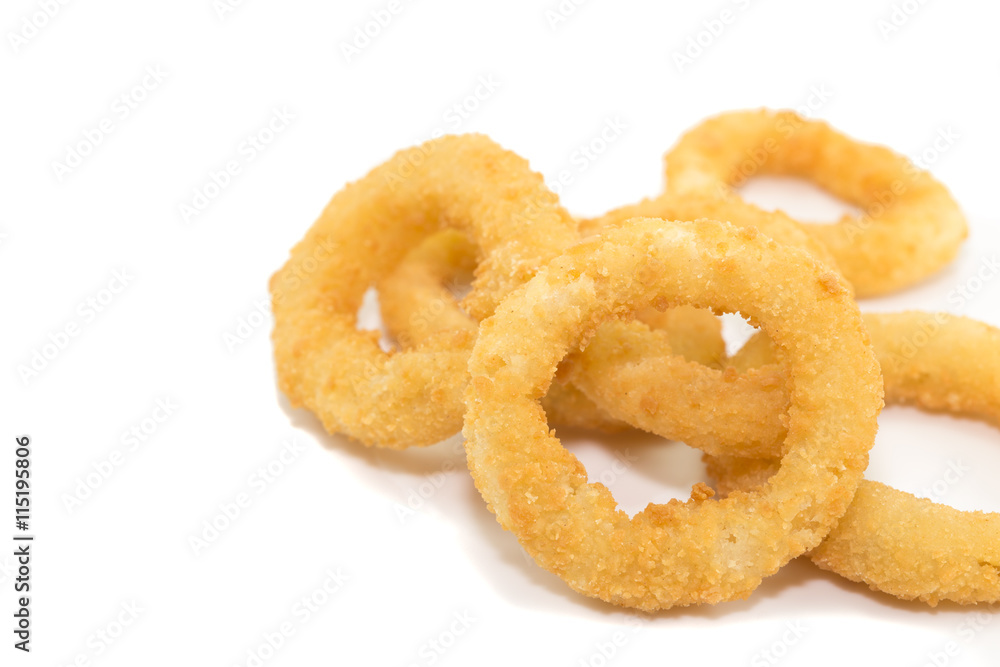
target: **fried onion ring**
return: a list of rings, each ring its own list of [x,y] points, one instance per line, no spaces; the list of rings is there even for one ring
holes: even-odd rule
[[[431,236],[409,252],[396,268],[376,285],[383,324],[401,349],[409,349],[425,343],[436,336],[461,332],[474,337],[479,325],[461,308],[456,293],[461,285],[471,281],[477,262],[478,249],[465,235],[456,230],[448,229]]]
[[[877,483],[863,479],[852,504],[833,531],[809,556],[819,567],[903,599],[919,599],[933,606],[943,599],[963,604],[1000,601],[1000,513],[966,512]],[[909,312],[894,314],[866,314],[864,318],[883,371],[886,403],[914,404],[921,409],[976,416],[1000,426],[1000,330],[971,319],[940,313]],[[705,456],[710,475],[717,479],[721,493],[752,489],[764,484],[778,469],[778,461]],[[767,361],[771,345],[767,337],[759,333],[737,357],[738,366]]]
[[[818,120],[807,119],[793,112],[762,110],[722,113],[689,130],[665,156],[667,196],[694,193],[714,195],[744,203],[734,189],[755,174],[773,174],[803,177],[863,211],[861,215],[845,215],[835,224],[802,223],[803,229],[829,249],[839,269],[861,298],[889,293],[914,284],[937,272],[953,259],[968,233],[966,220],[954,198],[939,181],[904,157],[885,147],[856,141]]]
[[[463,311],[455,295],[456,285],[468,280],[476,263],[476,248],[464,235],[453,230],[446,230],[431,237],[410,252],[397,269],[379,283],[377,287],[383,322],[402,349],[407,349],[435,339],[437,344],[463,345],[474,339],[479,325]],[[682,306],[661,311],[651,307],[640,310],[636,318],[662,333],[657,339],[659,353],[679,355],[687,360],[721,369],[726,359],[725,344],[721,334],[721,322],[711,311]],[[628,428],[626,424],[611,418],[571,384],[555,382],[542,402],[551,424],[607,431],[618,431]]]
[[[755,432],[747,429],[747,414],[783,414],[788,395],[779,391],[784,377],[772,372],[754,371],[738,377],[703,374],[701,364],[719,369],[725,351],[718,320],[707,311],[686,307],[663,309],[648,307],[636,312],[637,323],[610,322],[599,330],[587,350],[569,357],[559,376],[560,381],[542,401],[552,423],[611,431],[634,425],[712,453],[731,454],[735,449],[747,456],[780,455],[783,429]],[[477,324],[465,315],[446,284],[460,281],[475,262],[473,245],[460,234],[450,233],[436,236],[412,251],[398,269],[378,284],[383,317],[388,329],[407,347],[440,335],[456,341],[457,331],[474,337]],[[755,228],[781,244],[801,248],[825,262],[833,262],[825,248],[788,219],[772,213],[706,197],[692,196],[655,203],[655,208],[679,219],[695,219],[710,214],[741,227]],[[608,215],[598,224],[585,225],[581,231],[588,236],[622,222],[621,215]],[[659,374],[651,375],[642,371],[647,358],[655,358]],[[635,377],[645,378],[637,385]]]
[[[343,433],[368,445],[396,448],[434,444],[460,430],[471,338],[462,345],[424,345],[391,355],[380,349],[376,333],[357,330],[357,313],[366,290],[392,271],[410,248],[440,229],[450,227],[466,232],[482,250],[483,260],[478,264],[471,294],[465,299],[465,307],[477,318],[485,317],[510,290],[532,277],[536,269],[577,241],[577,224],[526,161],[481,135],[446,136],[404,151],[336,194],[303,240],[293,248],[289,261],[270,280],[275,326],[272,334],[279,386],[294,406],[303,405],[316,414],[330,433]]]
[[[818,545],[847,507],[866,466],[882,402],[880,374],[858,311],[843,281],[804,252],[780,246],[751,230],[716,222],[677,223],[640,218],[576,246],[547,265],[497,307],[495,315],[483,321],[470,361],[464,430],[468,463],[477,487],[502,526],[513,532],[539,564],[563,578],[575,590],[619,605],[649,610],[743,598],[792,558]],[[606,321],[651,304],[686,304],[748,313],[783,349],[794,374],[787,452],[777,475],[763,489],[714,501],[705,485],[696,485],[690,501],[652,504],[633,518],[622,512],[604,484],[588,484],[585,469],[550,431],[538,399],[546,393],[561,358]]]
[[[749,457],[781,456],[787,432],[785,413],[788,404],[787,375],[781,367],[771,365],[753,369],[741,374],[732,369],[707,373],[705,367],[670,355],[662,336],[637,322],[611,322],[602,327],[585,350],[567,359],[564,373],[567,379],[604,413],[614,419],[671,440],[679,440],[708,453],[723,455],[737,454]]]
[[[463,311],[455,294],[457,285],[467,281],[476,264],[476,247],[464,235],[453,230],[446,230],[433,236],[411,251],[397,269],[379,283],[377,287],[382,318],[386,327],[402,348],[407,349],[423,343],[438,335],[455,335],[455,331],[464,331],[473,336],[479,325]],[[721,369],[726,360],[725,343],[721,336],[721,324],[711,311],[684,306],[661,311],[651,307],[642,309],[635,317],[650,327],[666,332],[671,352],[688,360]]]
[[[637,322],[612,322],[601,328],[585,350],[567,359],[565,377],[596,405],[596,409],[614,419],[673,440],[679,440],[712,454],[756,457],[781,456],[787,424],[783,422],[788,399],[785,374],[777,367],[765,367],[742,373],[705,374],[698,366],[672,355],[662,336]],[[789,218],[731,200],[723,201],[697,195],[653,199],[581,224],[589,234],[619,223],[624,216],[635,212],[665,210],[691,220],[706,211],[740,227],[757,230],[781,244],[801,249],[823,262],[834,265],[826,249]]]
[[[687,192],[679,195],[668,192],[658,197],[616,209],[596,218],[581,220],[580,227],[582,236],[598,233],[605,227],[616,224],[633,217],[653,217],[682,220],[695,220],[703,218],[726,221],[738,227],[753,227],[780,244],[803,249],[828,266],[839,270],[836,259],[822,243],[808,233],[802,226],[780,211],[767,211],[734,198],[722,199],[711,195]]]

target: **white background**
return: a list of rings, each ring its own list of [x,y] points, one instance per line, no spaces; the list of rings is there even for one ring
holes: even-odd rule
[[[553,25],[552,3],[407,0],[388,25],[348,62],[342,48],[387,2],[246,2],[221,15],[211,0],[158,3],[95,0],[62,4],[37,32],[25,27],[45,3],[7,0],[0,15],[2,108],[0,178],[0,309],[3,313],[2,435],[12,456],[14,435],[31,434],[34,451],[33,653],[13,651],[11,549],[0,549],[2,664],[241,665],[286,621],[294,631],[266,665],[673,664],[927,664],[952,641],[961,652],[936,659],[954,665],[994,665],[1000,650],[1000,620],[969,633],[978,610],[900,602],[796,561],[771,578],[747,601],[670,611],[635,622],[624,612],[576,594],[524,556],[514,537],[500,529],[471,484],[457,442],[405,453],[371,450],[324,433],[308,413],[290,410],[275,386],[268,330],[257,309],[269,279],[333,193],[401,148],[428,139],[434,130],[486,132],[548,176],[570,168],[574,181],[562,197],[574,214],[591,214],[659,192],[662,154],[681,132],[717,111],[760,106],[803,108],[855,137],[919,157],[943,130],[959,137],[929,164],[969,214],[972,233],[957,262],[927,283],[894,297],[861,303],[863,309],[952,309],[946,298],[1000,252],[996,181],[1000,4],[988,2],[908,3],[900,28],[887,34],[878,25],[893,14],[892,2],[587,2]],[[998,433],[989,425],[893,407],[885,411],[868,476],[916,493],[932,487],[956,461],[969,468],[943,498],[961,509],[1000,510]],[[610,468],[616,452],[634,462],[610,487],[628,512],[687,492],[704,474],[697,452],[635,435],[569,442],[595,478]],[[767,181],[750,185],[748,197],[833,220],[839,207],[806,188]],[[186,221],[179,210],[231,159],[241,170],[201,213]],[[251,503],[197,556],[189,541],[243,492]],[[1000,325],[1000,279],[984,285],[960,312]],[[18,369],[70,323],[80,329],[37,376],[23,379]],[[131,452],[121,436],[153,414],[158,398],[180,406]],[[104,120],[111,131],[69,174],[53,166]],[[673,58],[726,8],[732,20],[683,68]],[[583,165],[574,153],[614,120],[627,126],[603,155]],[[121,462],[87,499],[69,509],[64,500],[118,449]],[[252,160],[243,142],[266,126],[277,108],[295,116]],[[295,605],[321,588],[330,571],[348,580],[307,618]],[[90,316],[87,306],[122,269],[132,278],[101,312]],[[459,122],[452,108],[475,93],[480,77],[492,77],[497,87]],[[269,484],[255,477],[291,440],[299,449]],[[415,514],[402,521],[397,510],[421,487],[434,490]],[[126,118],[120,98],[142,84],[148,67],[165,72],[162,82],[147,78]],[[139,605],[138,617],[118,635],[122,605]],[[5,471],[0,499],[10,502],[13,477]],[[241,331],[247,339],[230,351],[224,336]],[[118,633],[109,647],[97,633]]]

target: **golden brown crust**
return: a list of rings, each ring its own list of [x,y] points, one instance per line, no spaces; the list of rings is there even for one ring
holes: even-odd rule
[[[562,577],[575,590],[616,604],[648,610],[742,598],[790,559],[816,546],[848,507],[867,462],[881,400],[881,379],[856,306],[845,285],[831,293],[826,268],[801,251],[781,247],[760,235],[717,222],[678,223],[641,219],[604,231],[599,238],[578,245],[539,271],[536,277],[512,293],[482,325],[471,357],[464,432],[469,465],[477,487],[502,525],[513,532],[539,564]],[[602,323],[661,300],[745,312],[784,348],[795,376],[787,449],[780,471],[763,491],[734,494],[718,502],[697,488],[691,501],[653,505],[631,518],[619,509],[609,491],[602,484],[588,484],[584,467],[552,435],[538,400],[547,391],[560,360]]]
[[[426,342],[432,337],[443,332],[465,331],[474,336],[479,326],[460,306],[454,290],[456,285],[470,283],[478,261],[476,245],[458,230],[448,229],[431,236],[410,251],[397,267],[376,285],[383,323],[401,349],[409,349]]]
[[[331,433],[343,433],[370,445],[396,448],[434,444],[460,429],[471,339],[463,346],[429,344],[390,355],[380,350],[376,336],[356,329],[356,315],[365,291],[390,272],[410,249],[435,232],[449,226],[469,235],[483,251],[471,293],[463,304],[477,318],[485,317],[509,291],[531,277],[539,266],[577,241],[577,225],[524,160],[481,135],[447,136],[404,151],[336,194],[303,240],[294,247],[287,264],[270,279],[275,326],[272,336],[279,385],[293,405],[310,408]]]
[[[678,440],[707,452],[718,454],[739,454],[753,457],[781,455],[787,424],[782,421],[788,407],[787,373],[773,365],[739,374],[713,369],[663,352],[669,350],[660,334],[637,322],[613,322],[599,329],[584,352],[571,356],[567,374],[572,383],[605,413],[618,420],[672,440]]]
[[[811,235],[799,224],[781,211],[766,211],[736,198],[722,199],[707,193],[685,192],[677,193],[669,189],[658,197],[644,200],[640,203],[615,209],[597,218],[582,220],[580,224],[582,236],[588,236],[599,232],[602,228],[619,223],[632,217],[656,217],[671,220],[690,220],[707,219],[725,221],[742,228],[754,228],[781,244],[803,249],[832,268],[837,268],[837,262],[833,255],[822,243]]]
[[[753,174],[778,174],[804,177],[863,211],[861,215],[846,215],[835,224],[803,224],[801,228],[820,242],[833,256],[835,265],[861,297],[883,294],[905,288],[937,272],[953,259],[968,232],[965,218],[953,197],[942,184],[904,157],[885,147],[859,142],[833,129],[825,122],[807,119],[793,112],[762,110],[722,113],[689,130],[665,156],[667,193],[677,196],[692,193],[719,197],[737,204],[743,203],[732,186],[738,186]],[[759,157],[746,163],[752,153]]]
[[[918,599],[935,606],[941,599],[965,604],[1000,601],[1000,514],[961,511],[864,479],[850,508],[824,542],[809,555],[818,566],[904,599]],[[1000,425],[1000,330],[977,321],[944,313],[907,312],[888,314],[866,314],[864,318],[883,372],[886,403],[913,404],[923,409],[973,415]],[[706,456],[709,474],[718,481],[718,490],[724,494],[758,487],[777,471],[776,461]],[[760,334],[749,343],[748,352],[735,355],[738,366],[767,360],[770,341]]]
[[[446,230],[427,239],[411,251],[397,269],[377,283],[382,317],[387,329],[405,349],[434,342],[435,346],[443,346],[458,336],[463,340],[474,338],[478,329],[478,323],[466,313],[448,285],[465,280],[476,265],[476,247],[466,236],[453,230]],[[685,360],[721,369],[726,357],[720,322],[711,311],[684,306],[661,310],[651,306],[636,312],[637,319],[658,330],[659,335],[652,339],[661,355],[678,355]],[[629,427],[599,408],[584,394],[570,384],[554,383],[542,403],[552,424],[608,431],[619,431]]]

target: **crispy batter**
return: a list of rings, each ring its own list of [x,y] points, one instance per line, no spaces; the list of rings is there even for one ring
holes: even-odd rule
[[[868,480],[862,481],[851,507],[823,543],[809,555],[818,566],[904,599],[918,599],[935,606],[942,599],[965,604],[1000,601],[1000,513],[963,512]],[[978,416],[1000,426],[1000,330],[974,320],[943,313],[908,312],[891,314],[868,314],[864,316],[884,377],[886,403],[914,404],[922,409]],[[723,493],[761,487],[778,469],[777,461],[705,456],[709,470]],[[733,360],[740,368],[773,360],[770,339],[758,333]]]
[[[275,321],[273,336],[279,385],[293,403],[313,410],[331,433],[344,433],[369,445],[399,448],[431,444],[455,433],[465,412],[466,450],[477,487],[502,525],[513,532],[537,561],[583,593],[625,606],[648,610],[746,597],[767,575],[805,551],[821,567],[905,599],[967,603],[1000,601],[1000,513],[962,512],[861,478],[882,402],[877,357],[887,401],[985,418],[1000,426],[1000,330],[963,317],[923,313],[859,316],[851,297],[883,294],[920,281],[951,261],[967,232],[963,215],[945,187],[888,148],[860,143],[795,113],[762,111],[724,113],[689,131],[666,156],[666,193],[591,220],[573,221],[525,161],[481,136],[446,137],[406,150],[337,194],[270,284]],[[633,425],[702,448],[723,499],[702,483],[693,487],[690,501],[651,505],[630,519],[603,485],[586,483],[586,471],[547,427],[551,422],[612,430]],[[745,203],[733,189],[758,172],[805,177],[864,211],[832,225],[802,223]],[[765,330],[726,362],[718,319],[707,309],[740,310]],[[401,349],[385,354],[373,332],[357,331],[356,317],[364,292],[377,285],[384,318]],[[460,303],[446,284],[470,280],[472,290]],[[632,216],[693,220],[683,224]]]
[[[781,211],[766,211],[734,198],[721,199],[715,196],[691,192],[675,193],[669,190],[660,196],[613,210],[597,218],[582,220],[580,224],[581,233],[584,237],[598,233],[607,226],[616,224],[633,217],[656,217],[672,220],[689,220],[708,219],[725,221],[742,228],[754,228],[781,244],[804,249],[817,259],[833,268],[837,268],[837,261],[827,248],[797,223]]]
[[[455,293],[458,286],[470,283],[478,260],[478,250],[475,244],[459,231],[448,229],[431,236],[409,252],[398,266],[376,285],[383,324],[402,349],[409,349],[428,342],[433,337],[446,332],[465,331],[474,337],[479,326],[461,307]]]
[[[467,337],[475,337],[478,323],[465,313],[449,286],[461,283],[468,279],[476,264],[476,246],[459,232],[448,230],[429,238],[411,251],[397,269],[379,282],[377,286],[383,322],[403,350],[431,342],[445,345],[460,333]],[[678,356],[696,363],[720,369],[726,357],[720,322],[711,311],[684,306],[661,310],[651,306],[637,311],[636,318],[663,333],[653,337],[659,354]],[[552,424],[612,431],[626,429],[627,425],[608,416],[572,385],[556,381],[542,402]]]
[[[542,402],[553,423],[612,431],[632,425],[716,454],[740,453],[749,456],[780,456],[786,425],[780,422],[788,403],[783,374],[777,369],[765,368],[744,373],[733,380],[704,368],[720,369],[725,347],[718,321],[709,311],[685,307],[665,309],[650,306],[635,313],[635,322],[610,322],[598,330],[585,350],[567,357],[558,382]],[[405,347],[457,331],[476,332],[476,321],[466,315],[445,285],[459,281],[474,263],[475,245],[460,234],[450,233],[429,239],[409,254],[399,268],[378,284],[383,317],[388,329]],[[600,218],[581,222],[581,234],[589,238],[621,223],[630,215],[656,215],[685,220],[713,217],[734,223],[748,234],[762,233],[781,244],[803,249],[831,267],[835,262],[825,247],[784,214],[764,211],[734,200],[723,201],[706,195],[689,194],[682,196],[668,195],[613,211]],[[824,273],[832,290],[846,288],[833,272]],[[755,415],[777,415],[758,424]]]
[[[947,189],[930,174],[886,147],[859,142],[833,129],[825,122],[807,119],[793,112],[761,110],[724,113],[709,119],[687,132],[665,156],[667,195],[704,194],[747,206],[734,189],[755,174],[777,174],[803,177],[862,210],[861,215],[846,215],[835,224],[802,224],[802,228],[828,249],[839,269],[861,298],[888,293],[914,284],[937,272],[953,259],[968,232],[965,217]]]
[[[678,440],[713,454],[739,454],[752,457],[781,456],[787,428],[780,419],[788,407],[787,375],[782,368],[771,365],[739,374],[725,372],[670,355],[662,335],[637,322],[612,322],[601,328],[583,353],[573,354],[566,365],[568,379],[603,412],[620,421],[672,440]],[[770,283],[755,283],[758,288]]]
[[[829,270],[803,252],[717,222],[678,223],[641,219],[604,231],[600,238],[579,244],[549,264],[497,307],[495,315],[483,321],[471,359],[464,432],[469,465],[476,485],[503,527],[514,532],[537,563],[562,577],[573,589],[620,605],[649,610],[743,598],[790,559],[818,545],[850,503],[866,464],[882,402],[879,370],[856,308],[846,288],[831,295],[820,279]],[[588,484],[583,465],[552,435],[540,404],[562,358],[601,324],[656,301],[745,312],[784,349],[795,378],[786,453],[779,472],[765,489],[716,501],[696,487],[693,500],[650,506],[632,518],[619,509],[603,484]]]
[[[272,335],[279,385],[294,406],[305,406],[316,414],[330,433],[344,433],[369,445],[397,448],[432,444],[453,435],[461,425],[471,339],[462,344],[429,344],[391,355],[380,350],[376,336],[356,330],[357,313],[366,290],[392,271],[409,250],[433,233],[450,226],[472,237],[483,254],[465,307],[477,318],[485,317],[508,292],[534,275],[537,268],[577,241],[577,225],[523,158],[502,149],[484,135],[445,136],[404,151],[336,194],[303,240],[293,248],[289,261],[270,281],[275,327]]]

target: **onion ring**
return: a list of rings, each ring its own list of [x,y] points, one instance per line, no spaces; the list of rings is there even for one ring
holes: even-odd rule
[[[471,340],[461,347],[427,345],[390,355],[380,349],[376,334],[356,329],[357,313],[366,290],[390,272],[412,246],[444,227],[458,228],[473,237],[484,253],[465,307],[478,319],[487,316],[503,296],[533,275],[536,269],[577,241],[577,225],[526,161],[481,135],[446,136],[404,151],[336,194],[303,240],[293,248],[289,261],[270,280],[275,326],[272,334],[279,386],[294,406],[303,405],[316,414],[330,433],[343,433],[368,445],[396,448],[434,444],[460,430]]]
[[[667,156],[667,189],[664,194],[580,223],[584,235],[636,215],[694,218],[703,216],[727,220],[742,226],[753,225],[779,242],[804,248],[845,274],[849,282],[858,284],[859,297],[887,291],[872,275],[887,271],[916,271],[921,265],[913,257],[943,253],[930,270],[920,269],[912,281],[927,276],[953,257],[966,233],[965,219],[945,188],[886,148],[857,143],[818,121],[807,121],[793,113],[760,111],[723,114],[690,131]],[[639,326],[617,323],[597,336],[586,353],[574,356],[569,379],[608,416],[719,455],[738,453],[748,456],[779,456],[786,425],[781,422],[787,400],[782,373],[773,367],[756,367],[742,374],[728,373],[724,384],[711,379],[665,355],[662,347]],[[746,153],[756,151],[764,156],[753,167],[763,173],[790,173],[810,177],[845,199],[863,205],[866,196],[883,197],[877,186],[884,181],[871,171],[882,170],[896,204],[885,214],[858,219],[846,217],[837,225],[800,225],[780,211],[769,213],[741,200],[730,188],[748,173],[736,170]],[[893,261],[880,256],[861,256],[904,225],[929,233],[912,241],[912,255]],[[859,251],[846,247],[842,239],[858,237],[862,229],[867,235]],[[901,192],[893,179],[906,179],[907,189]],[[883,203],[877,200],[868,213],[874,214]],[[712,202],[712,192],[725,196]],[[941,211],[940,219],[927,219]]]
[[[476,262],[476,248],[464,235],[453,230],[446,230],[429,238],[411,251],[395,271],[377,284],[383,323],[402,349],[407,349],[433,341],[435,345],[462,346],[475,339],[479,325],[463,311],[451,286],[469,279]],[[661,333],[655,339],[659,353],[677,355],[690,361],[721,369],[726,359],[725,344],[721,334],[721,324],[711,311],[681,306],[661,311],[651,307],[640,310],[635,317]],[[627,424],[611,418],[571,384],[556,382],[543,399],[542,404],[552,424],[605,431],[618,431],[628,428]]]
[[[863,143],[847,137],[821,121],[807,119],[793,112],[762,110],[725,113],[709,119],[686,133],[665,156],[667,194],[680,195],[691,193],[712,194],[743,203],[733,188],[755,174],[777,174],[804,177],[838,197],[862,209],[862,216],[845,215],[835,224],[803,224],[803,229],[823,244],[835,258],[835,264],[861,297],[884,294],[915,284],[949,264],[968,233],[966,219],[948,190],[928,173],[886,147]]]
[[[879,371],[855,304],[842,280],[801,250],[781,247],[750,229],[739,230],[723,222],[671,223],[640,218],[578,245],[537,272],[536,277],[512,293],[482,325],[470,360],[464,431],[468,463],[477,487],[503,527],[513,532],[539,564],[563,578],[575,590],[619,605],[648,610],[744,598],[787,561],[817,545],[847,508],[864,470],[882,402]],[[550,431],[538,399],[546,392],[561,358],[607,320],[654,302],[745,311],[785,350],[794,378],[787,451],[778,474],[762,489],[714,501],[705,485],[696,485],[690,501],[649,506],[630,520],[603,484],[588,484],[583,466]]]
[[[637,322],[606,323],[596,334],[587,349],[567,359],[565,377],[604,413],[613,419],[717,455],[739,454],[750,457],[781,456],[788,424],[783,422],[788,400],[785,373],[773,365],[738,373],[728,369],[721,373],[708,373],[705,369],[670,354],[663,337]],[[621,216],[638,211],[661,209],[691,219],[705,210],[740,227],[757,230],[781,244],[801,249],[827,264],[833,263],[824,247],[784,215],[774,214],[730,200],[722,201],[696,195],[680,197],[667,196],[625,208],[583,225],[591,233],[620,223]],[[831,272],[826,280],[837,279]]]
[[[559,375],[560,381],[542,401],[552,423],[611,431],[634,425],[673,440],[680,440],[711,453],[732,454],[735,449],[746,456],[779,456],[784,434],[780,429],[755,434],[746,427],[755,414],[784,414],[788,395],[779,391],[784,377],[770,371],[755,371],[739,376],[705,373],[702,364],[718,370],[725,351],[718,320],[707,311],[683,307],[660,310],[650,307],[637,311],[635,323],[612,322],[599,329],[587,350],[569,357]],[[460,280],[474,263],[474,246],[460,234],[441,234],[413,250],[397,270],[378,284],[383,318],[389,331],[406,347],[439,335],[459,344],[458,332],[473,338],[478,325],[463,312],[446,284]],[[825,248],[786,217],[706,197],[692,196],[654,203],[656,208],[680,219],[695,219],[710,214],[742,227],[755,228],[779,243],[803,249],[826,262],[833,262]],[[585,227],[582,232],[591,236],[605,227],[622,223],[619,214],[609,215],[599,223]],[[656,363],[657,374],[643,372],[645,363]]]
[[[834,530],[809,556],[819,567],[903,599],[919,599],[933,606],[943,599],[963,604],[1000,601],[1000,513],[965,512],[871,481],[863,480],[851,505]],[[866,314],[864,318],[883,371],[886,403],[912,404],[922,409],[978,416],[1000,427],[1000,330],[974,320],[942,313],[907,312],[895,314]],[[717,479],[721,493],[750,489],[765,483],[777,470],[776,461],[705,456],[710,475]],[[737,355],[740,365],[766,360],[770,341],[762,334],[752,339],[746,355]]]
[[[614,419],[671,440],[679,440],[710,454],[755,457],[781,456],[787,432],[785,413],[788,403],[787,374],[775,364],[753,369],[741,374],[730,368],[719,371],[671,355],[661,336],[637,322],[611,322],[602,327],[585,350],[568,358],[565,364],[565,377],[605,414]],[[833,274],[828,272],[826,280],[834,282]]]
[[[401,350],[413,348],[443,334],[450,335],[462,332],[474,337],[479,326],[461,307],[456,296],[457,286],[471,281],[477,262],[478,249],[465,235],[456,230],[448,229],[431,236],[409,252],[394,270],[376,285],[382,322]]]
[[[407,349],[424,343],[438,335],[454,336],[460,330],[474,336],[479,325],[464,312],[451,286],[467,281],[476,263],[476,248],[465,236],[452,229],[436,234],[411,251],[395,271],[378,283],[377,288],[383,323],[402,349]],[[652,328],[665,332],[671,352],[685,359],[721,369],[726,360],[725,343],[721,336],[721,324],[711,311],[683,306],[660,311],[650,306],[637,313],[636,318]]]
[[[828,248],[811,235],[799,224],[781,211],[768,211],[734,198],[721,199],[712,195],[687,192],[679,195],[668,192],[660,196],[616,209],[596,218],[581,220],[580,227],[582,236],[593,234],[610,225],[614,225],[633,217],[657,217],[666,219],[695,220],[703,218],[726,221],[738,227],[753,227],[780,244],[804,249],[820,261],[839,271],[837,261]]]

